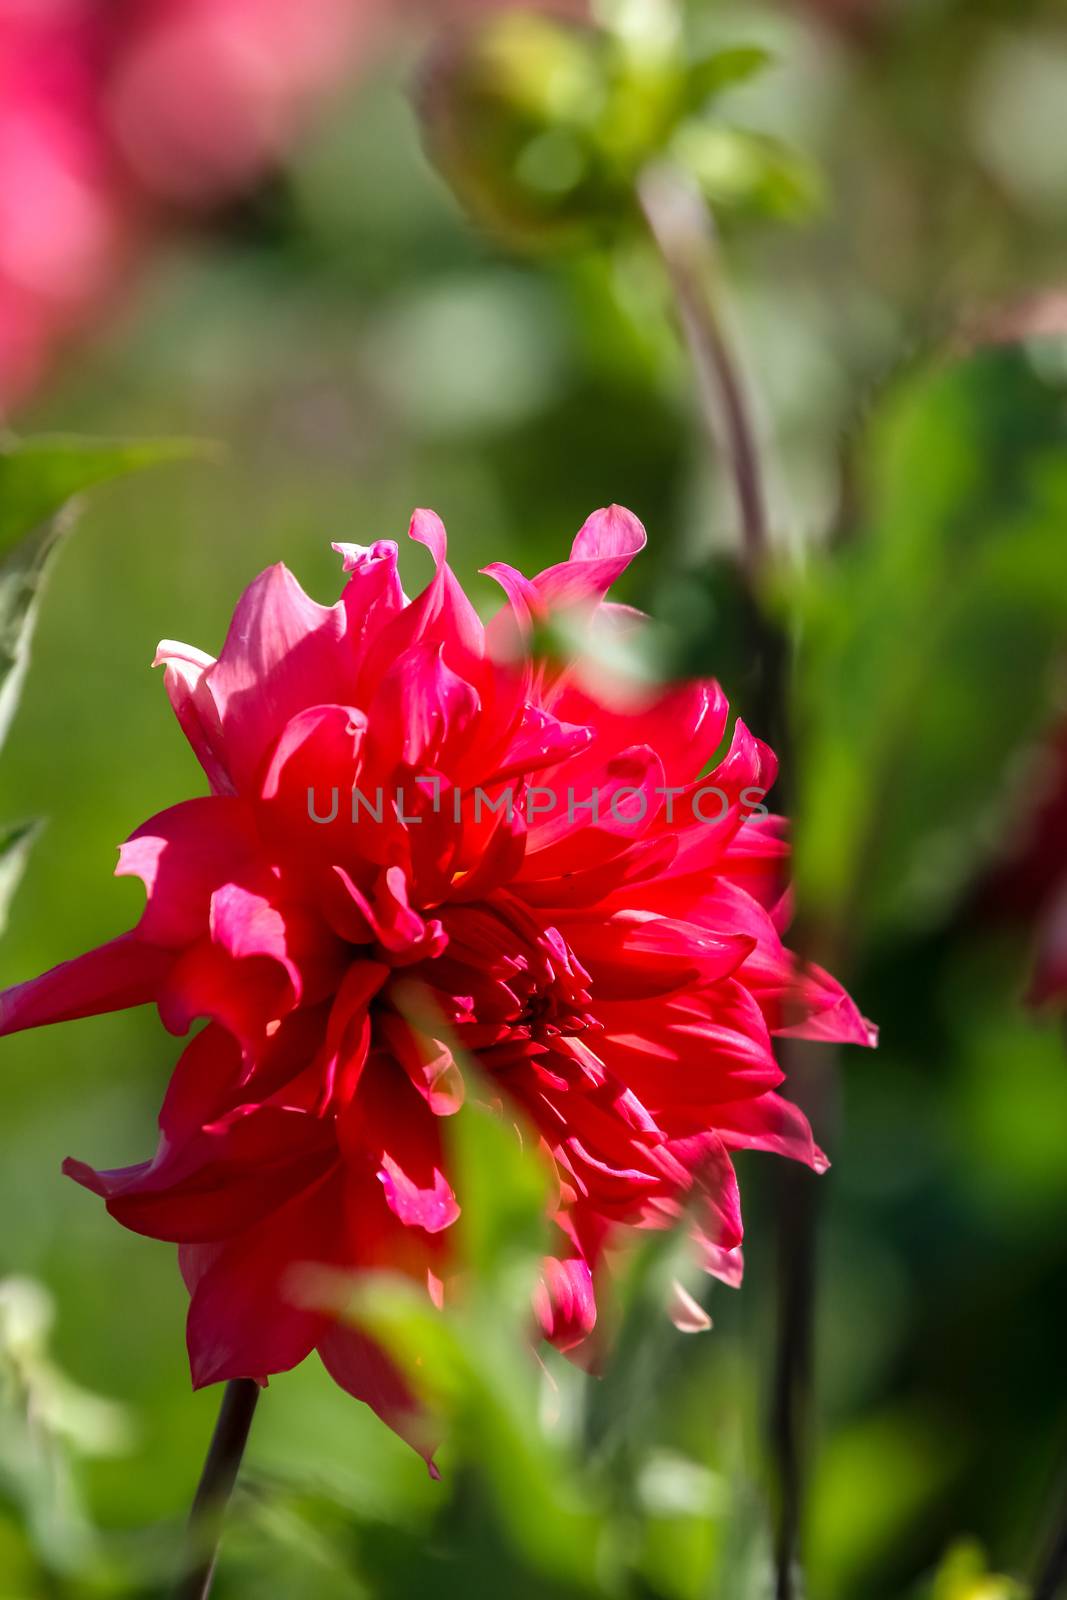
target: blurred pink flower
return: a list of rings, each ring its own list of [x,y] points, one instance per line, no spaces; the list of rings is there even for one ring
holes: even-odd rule
[[[131,172],[154,196],[178,203],[211,203],[250,183],[286,152],[311,104],[346,76],[388,11],[380,0],[150,0],[143,0],[130,11],[130,20],[106,85],[106,111],[109,128]]]
[[[450,0],[432,7],[415,0],[121,0],[0,0],[0,416],[36,387],[65,338],[97,317],[122,286],[135,241],[140,260],[164,223],[182,209],[214,206],[253,183],[285,155],[320,100],[354,73],[386,39],[404,25],[431,28],[510,0]]]
[[[704,1268],[733,1284],[741,1278],[741,1210],[732,1152],[751,1147],[825,1167],[803,1114],[780,1094],[773,1035],[873,1044],[874,1032],[830,975],[802,964],[781,943],[789,912],[785,824],[757,809],[777,767],[772,753],[737,720],[725,755],[709,770],[727,729],[727,699],[714,681],[642,689],[592,653],[547,659],[536,642],[549,622],[617,648],[641,616],[604,598],[646,541],[639,520],[617,506],[590,516],[566,560],[529,580],[503,563],[487,568],[508,598],[486,627],[445,562],[445,530],[433,512],[416,512],[410,534],[432,552],[437,574],[413,602],[400,590],[396,545],[338,546],[349,580],[334,607],[315,605],[280,564],[261,575],[241,598],[219,660],[177,643],[159,647],[170,700],[212,791],[152,818],[123,846],[118,872],[143,879],[148,904],[133,931],[0,997],[0,1032],[152,1002],[173,1034],[206,1020],[181,1057],[163,1105],[155,1159],[113,1172],[66,1164],[127,1228],[176,1243],[191,1298],[187,1336],[195,1384],[284,1372],[316,1349],[337,1381],[425,1451],[429,1444],[410,1394],[383,1354],[360,1334],[294,1298],[294,1269],[307,1262],[354,1273],[385,1267],[411,1276],[437,1304],[453,1292],[452,1226],[460,1212],[443,1125],[464,1100],[463,1058],[478,1064],[478,1088],[551,1172],[551,1245],[532,1313],[545,1336],[565,1351],[589,1347],[606,1253],[634,1228],[660,1229],[687,1218]]]
[[[0,0],[0,411],[29,390],[41,377],[55,341],[84,321],[99,306],[119,273],[125,249],[126,208],[100,113],[97,61],[103,37],[98,8],[81,0]]]

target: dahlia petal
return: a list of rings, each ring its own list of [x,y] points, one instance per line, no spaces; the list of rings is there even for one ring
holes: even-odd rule
[[[431,1460],[436,1446],[429,1420],[399,1370],[377,1343],[360,1330],[337,1323],[328,1328],[319,1339],[317,1349],[324,1366],[336,1383],[354,1397],[366,1404],[395,1432],[428,1462],[432,1477],[440,1476]]]
[[[622,914],[605,921],[563,926],[569,940],[590,974],[598,1000],[612,1001],[662,995],[696,982],[716,983],[737,973],[755,948],[755,939],[744,933],[717,933],[696,925],[641,912]]]
[[[440,919],[425,919],[411,907],[407,878],[401,867],[391,867],[378,875],[369,897],[358,888],[342,867],[333,867],[329,913],[331,924],[343,937],[354,943],[375,942],[392,957],[394,964],[404,965],[440,954],[447,942]]]
[[[618,1091],[608,1088],[576,1094],[567,1090],[560,1094],[546,1088],[531,1107],[547,1139],[586,1195],[595,1196],[596,1204],[608,1215],[621,1211],[625,1216],[636,1210],[645,1196],[667,1193],[671,1186],[686,1182],[686,1169],[654,1138],[622,1118]]]
[[[173,953],[142,941],[136,933],[127,933],[81,956],[61,964],[35,979],[10,987],[0,995],[0,1035],[146,1004],[155,999],[174,962]]]
[[[679,1182],[682,1175],[677,1171],[665,1172],[661,1163],[652,1168],[616,1164],[590,1150],[582,1139],[569,1137],[554,1151],[555,1159],[564,1166],[576,1184],[580,1195],[605,1217],[625,1221],[637,1221],[642,1205],[649,1197],[662,1195]]]
[[[753,735],[739,717],[735,725],[730,747],[722,762],[712,771],[711,778],[730,793],[742,793],[745,788],[761,789],[766,793],[772,789],[778,773],[778,760],[770,746]]]
[[[514,878],[520,868],[526,849],[526,827],[519,811],[513,808],[510,815],[501,812],[491,830],[484,835],[473,865],[455,872],[450,886],[449,899],[452,904],[485,898],[495,889]],[[466,834],[462,855],[466,858]]]
[[[378,1022],[377,1034],[384,1048],[388,1049],[403,1068],[413,1085],[436,1116],[454,1115],[461,1107],[465,1098],[465,1086],[463,1076],[452,1052],[445,1043],[420,1030],[402,1016],[385,1014]]]
[[[321,1110],[325,1111],[335,1101],[339,1107],[347,1106],[355,1092],[367,1059],[371,1037],[370,1004],[389,976],[389,969],[383,964],[367,961],[359,961],[352,964],[342,980],[331,1008],[323,1051],[320,1061],[322,1076]]]
[[[333,549],[343,556],[344,570],[349,577],[340,599],[346,613],[348,643],[358,671],[372,642],[385,624],[408,604],[401,585],[397,568],[398,547],[394,541],[381,540],[368,547],[335,542]]]
[[[228,1028],[244,1045],[256,1041],[261,1052],[266,1036],[301,1002],[306,1006],[318,1005],[340,981],[348,961],[344,944],[320,919],[298,906],[276,906],[265,897],[236,884],[227,884],[212,894],[209,917],[210,935],[188,946],[171,965],[155,996],[165,1028],[178,1035],[186,1033],[194,1020],[208,1017]]]
[[[239,1101],[245,1078],[241,1049],[232,1034],[218,1024],[209,1024],[191,1039],[179,1058],[167,1089],[159,1115],[159,1130],[171,1148],[180,1149],[207,1124],[217,1119]]]
[[[377,939],[376,922],[369,900],[343,867],[333,864],[326,872],[319,886],[322,913],[331,929],[342,939],[354,945],[371,944]]]
[[[431,1186],[421,1188],[406,1174],[394,1158],[385,1153],[378,1174],[389,1207],[405,1226],[422,1228],[429,1234],[437,1233],[452,1225],[459,1216],[460,1210],[452,1190],[440,1170],[434,1167]]]
[[[207,937],[188,947],[171,965],[155,996],[163,1024],[173,1035],[185,1035],[194,1021],[206,1017],[226,1027],[244,1045],[263,1038],[269,1028],[293,1009],[296,999],[293,982],[285,967],[270,957],[237,958]]]
[[[447,534],[443,521],[437,513],[424,508],[418,508],[413,512],[408,532],[410,538],[422,544],[430,550],[435,566],[439,570],[445,565],[447,558]]]
[[[360,752],[367,729],[366,714],[348,705],[315,705],[301,711],[286,724],[276,744],[262,784],[262,798],[267,801],[282,801],[286,803],[287,821],[312,822],[318,827],[328,825],[316,819],[325,818],[331,809],[322,779],[326,774],[331,789],[345,805],[345,812],[335,805],[344,822],[350,809],[347,799],[357,778]]]
[[[480,569],[483,575],[493,578],[504,590],[507,602],[490,621],[486,629],[486,641],[489,654],[494,660],[511,661],[524,652],[526,641],[532,633],[535,623],[543,618],[545,606],[533,582],[507,563],[497,562]]]
[[[177,1252],[179,1270],[188,1293],[192,1295],[196,1288],[207,1272],[219,1259],[224,1248],[224,1244],[214,1243],[198,1243],[194,1244],[179,1244]]]
[[[260,845],[253,814],[243,801],[223,795],[189,800],[162,812],[136,830],[120,849],[116,876],[138,876],[146,888],[147,902],[136,932],[146,941],[175,950],[206,933],[212,892],[250,869],[259,854]]]
[[[712,1320],[707,1312],[679,1280],[674,1280],[672,1284],[669,1305],[669,1314],[674,1325],[679,1331],[687,1333],[697,1333],[707,1331],[712,1327]]]
[[[535,772],[569,759],[588,747],[594,740],[595,732],[592,727],[564,721],[541,708],[527,704],[513,740],[509,745],[502,763],[484,783],[484,789],[511,778]]]
[[[658,825],[674,828],[680,840],[671,876],[717,872],[729,847],[757,814],[756,810],[771,789],[777,775],[777,760],[770,748],[751,734],[741,719],[736,720],[728,754],[710,773],[697,779],[663,807]]]
[[[605,704],[605,686],[595,679],[588,685],[579,679],[570,681],[553,700],[552,713],[570,723],[588,725],[596,736],[589,758],[603,764],[605,757],[643,744],[654,748],[664,770],[665,784],[676,790],[695,780],[718,750],[725,732],[729,709],[727,698],[717,682],[710,680],[652,689],[646,684],[613,679],[610,685],[611,703]]]
[[[419,1228],[431,1236],[449,1227],[460,1213],[453,1193],[442,1173],[443,1159],[438,1120],[407,1076],[390,1056],[375,1054],[368,1060],[355,1098],[342,1114],[337,1131],[342,1149],[353,1161],[370,1158],[390,1211],[407,1228]]]
[[[799,1108],[779,1094],[770,1092],[755,1098],[715,1107],[715,1123],[723,1144],[730,1149],[755,1149],[777,1154],[799,1161],[821,1174],[829,1167],[829,1160],[815,1144],[809,1123]]]
[[[481,707],[476,690],[444,662],[444,644],[430,644],[407,648],[385,672],[371,702],[366,764],[374,779],[384,783],[401,762],[419,774],[431,769],[448,770],[447,762],[469,733]]]
[[[532,581],[542,604],[553,609],[570,608],[591,602],[598,603],[647,543],[647,535],[639,519],[623,507],[613,505],[593,513],[586,521],[574,540],[570,559],[538,574]]]
[[[726,1250],[697,1236],[696,1241],[700,1263],[704,1271],[731,1287],[738,1288],[743,1280],[744,1264],[743,1251],[739,1245]]]
[[[569,1351],[586,1339],[595,1327],[597,1312],[592,1273],[587,1262],[577,1256],[565,1259],[549,1256],[543,1259],[541,1278],[534,1291],[534,1309],[545,1338],[562,1351]]]
[[[299,975],[289,957],[286,919],[280,909],[264,896],[232,883],[223,885],[212,894],[210,905],[210,931],[213,941],[235,958],[263,956],[277,961],[286,971],[296,989],[299,983]]]
[[[70,1158],[63,1163],[63,1172],[105,1199],[109,1212],[126,1228],[151,1237],[180,1243],[220,1241],[250,1228],[316,1182],[331,1163],[331,1143],[322,1123],[302,1112],[269,1105],[245,1108],[245,1114],[203,1129],[198,1139],[176,1152],[164,1137],[155,1160],[121,1169],[98,1171]]]
[[[440,518],[430,510],[415,510],[409,529],[409,537],[429,547],[437,570],[425,590],[385,624],[377,633],[360,666],[361,703],[366,704],[390,667],[404,652],[417,645],[440,646],[445,664],[459,674],[484,657],[485,637],[481,620],[446,562],[446,533]]]
[[[292,987],[293,1003],[315,1003],[329,994],[347,967],[347,956],[342,943],[320,917],[298,905],[278,905],[262,894],[235,883],[226,883],[211,894],[208,926],[212,942],[237,961],[271,960],[281,968]]]
[[[657,753],[648,746],[637,746],[612,756],[597,773],[567,774],[569,782],[561,786],[551,773],[544,774],[541,783],[527,791],[525,813],[528,825],[527,853],[521,878],[538,879],[564,876],[581,868],[600,864],[623,853],[648,832],[660,810],[665,775]]]
[[[599,1054],[615,1076],[631,1088],[662,1125],[674,1128],[679,1119],[691,1128],[695,1116],[715,1124],[718,1104],[764,1093],[781,1083],[783,1075],[772,1051],[770,1036],[758,1004],[740,982],[727,981],[705,995],[681,990],[678,995],[643,1004],[605,1001],[598,1010],[606,1033],[595,1038]]]
[[[391,867],[379,880],[375,897],[375,909],[380,939],[394,955],[413,955],[417,952],[431,957],[441,952],[448,940],[438,919],[423,919],[410,905],[408,881],[400,867]]]
[[[346,574],[356,574],[366,580],[373,578],[380,583],[395,576],[398,547],[394,540],[379,540],[369,547],[347,542],[333,542],[331,548],[342,556],[343,570]],[[402,592],[397,597],[398,608],[408,602]],[[364,603],[359,606],[359,616],[365,615],[368,606]]]
[[[584,870],[575,868],[564,876],[525,880],[522,884],[523,899],[528,905],[549,908],[558,907],[562,916],[566,912],[573,914],[587,907],[604,905],[606,914],[613,897],[620,901],[631,899],[631,887],[652,880],[660,882],[674,860],[678,846],[676,838],[664,835],[637,841],[608,860]],[[617,893],[625,889],[626,895]]]
[[[743,889],[770,914],[779,933],[783,932],[789,921],[788,871],[791,852],[786,819],[773,815],[754,815],[745,822],[723,853],[719,869],[723,878]]]
[[[342,1211],[341,1180],[336,1170],[313,1187],[303,1191],[264,1221],[215,1249],[183,1251],[183,1271],[192,1279],[187,1338],[194,1388],[241,1376],[259,1380],[297,1366],[329,1331],[328,1315],[298,1302],[298,1269],[309,1264],[333,1266],[341,1262],[342,1248],[338,1233]]]
[[[869,1048],[877,1047],[878,1028],[862,1016],[852,999],[828,973],[812,963],[798,968],[791,987],[783,1001],[783,1016],[799,1014],[801,1020],[771,1026],[777,1037],[793,1037],[815,1041],[849,1043]]]
[[[164,665],[164,685],[179,724],[210,782],[214,792],[222,795],[234,793],[234,783],[228,767],[225,740],[217,708],[205,681],[205,675],[215,664],[215,659],[194,647],[165,639],[158,647],[152,666]]]
[[[715,937],[718,929],[728,928],[750,943],[741,974],[743,983],[756,996],[774,1034],[874,1046],[878,1031],[863,1018],[840,984],[820,967],[803,963],[783,945],[773,916],[739,884],[717,874],[705,880],[695,875],[658,884],[653,891],[639,886],[627,898],[657,909],[660,917],[688,915],[692,922]]]
[[[572,546],[571,561],[596,560],[623,561],[627,566],[647,545],[647,536],[644,526],[634,514],[623,507],[615,504],[590,514],[576,536]]]
[[[713,1133],[705,1133],[688,1140],[672,1141],[670,1150],[686,1167],[700,1196],[700,1206],[696,1221],[700,1235],[707,1244],[724,1251],[731,1251],[741,1244],[743,1236],[740,1195],[736,1174],[724,1139]]]
[[[205,674],[205,681],[219,714],[231,773],[239,786],[256,785],[260,763],[290,719],[310,704],[345,704],[354,697],[354,671],[341,644],[346,626],[345,610],[340,604],[327,608],[312,601],[282,563],[263,572],[247,589],[238,604],[219,659]]]

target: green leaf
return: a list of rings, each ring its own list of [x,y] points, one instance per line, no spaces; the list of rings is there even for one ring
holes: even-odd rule
[[[43,827],[42,819],[35,819],[29,822],[10,825],[0,829],[0,936],[6,929],[8,908],[25,869],[29,853]]]
[[[28,440],[8,438],[0,441],[0,747],[5,739],[16,709],[28,661],[33,626],[43,584],[54,553],[75,519],[77,495],[95,485],[148,467],[210,454],[207,444],[189,440],[106,441],[60,436],[40,436]],[[0,837],[0,931],[38,827],[35,823],[7,828]]]
[[[215,455],[215,447],[206,442],[188,439],[100,440],[74,436],[42,435],[24,439],[9,437],[0,442],[0,554],[6,554],[19,539],[35,531],[59,513],[73,498],[97,484],[154,466]]]
[[[93,486],[149,467],[209,454],[206,443],[188,440],[103,441],[62,436],[41,436],[29,440],[9,439],[0,444],[0,746],[5,739],[17,702],[26,665],[36,606],[53,551],[73,523],[77,495]]]
[[[544,1251],[548,1171],[529,1145],[529,1131],[500,1109],[470,1097],[459,1113],[449,1121],[448,1130],[461,1212],[457,1226],[461,1255],[483,1283],[496,1282],[516,1269],[521,1277]],[[471,1085],[477,1095],[477,1082]]]
[[[458,1303],[437,1311],[422,1288],[392,1274],[365,1274],[354,1281],[346,1295],[335,1293],[326,1299],[346,1307],[347,1315],[389,1352],[435,1420],[429,1429],[443,1434],[443,1475],[450,1482],[464,1467],[473,1474],[506,1537],[528,1565],[569,1586],[594,1587],[598,1571],[600,1526],[573,1461],[545,1431],[540,1402],[540,1378],[530,1347],[528,1290],[524,1323],[506,1315],[480,1279],[454,1295]]]
[[[462,1210],[455,1227],[459,1271],[450,1277],[444,1309],[436,1310],[423,1287],[389,1274],[369,1274],[347,1283],[342,1278],[311,1286],[312,1299],[339,1306],[389,1352],[437,1419],[444,1440],[441,1466],[447,1483],[463,1470],[471,1474],[506,1544],[560,1593],[595,1591],[604,1560],[604,1530],[575,1458],[544,1424],[544,1377],[531,1349],[536,1327],[530,1303],[545,1246],[548,1175],[528,1138],[471,1069],[466,1104],[445,1124],[451,1156],[448,1166]]]
[[[676,1228],[659,1232],[631,1248],[627,1262],[617,1275],[618,1326],[612,1330],[610,1361],[606,1363],[600,1382],[590,1392],[587,1405],[586,1441],[602,1465],[617,1472],[628,1467],[652,1428],[659,1408],[666,1375],[681,1343],[690,1336],[679,1332],[669,1316],[674,1283],[692,1277],[688,1224],[685,1220]]]
[[[823,197],[823,183],[818,169],[801,152],[771,136],[736,128],[707,118],[693,117],[679,127],[672,143],[672,156],[692,174],[714,210],[722,213],[802,221],[819,208]]]
[[[736,46],[718,50],[695,62],[688,71],[685,88],[685,101],[688,110],[700,110],[707,100],[729,88],[745,83],[773,64],[774,58],[770,51],[758,46]]]
[[[29,656],[29,649],[39,593],[52,554],[70,523],[61,513],[57,513],[36,531],[22,538],[0,563],[0,747],[4,743],[18,702]]]

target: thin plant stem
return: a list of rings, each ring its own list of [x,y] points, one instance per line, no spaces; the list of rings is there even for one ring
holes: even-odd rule
[[[232,1495],[249,1435],[260,1391],[259,1385],[252,1379],[235,1379],[227,1383],[216,1424],[188,1521],[184,1568],[174,1593],[174,1600],[206,1600],[211,1591],[226,1510]]]
[[[728,464],[736,497],[741,537],[741,562],[751,582],[757,576],[768,554],[768,528],[764,476],[747,387],[720,309],[722,295],[714,218],[690,179],[669,165],[660,164],[647,168],[638,181],[638,200],[670,281],[697,382],[702,414],[717,454]]]
[[[802,1594],[801,1557],[805,1486],[813,1419],[815,1310],[818,1284],[818,1237],[827,1180],[795,1162],[780,1165],[777,1196],[777,1306],[770,1436],[775,1473],[775,1600],[795,1600]],[[782,1060],[790,1097],[824,1139],[829,1137],[837,1119],[837,1064],[830,1045],[790,1039],[783,1041]]]
[[[747,384],[727,330],[723,306],[725,295],[713,216],[692,181],[668,165],[649,167],[638,182],[638,200],[673,290],[680,324],[693,364],[705,426],[717,454],[731,474],[740,528],[740,564],[748,589],[753,652],[759,671],[755,719],[781,757],[780,804],[788,815],[795,781],[791,694],[793,658],[789,633],[768,616],[759,589],[770,551],[765,477]],[[819,1197],[815,1175],[790,1163],[783,1170],[779,1186],[776,1343],[769,1429],[774,1472],[776,1600],[795,1600],[800,1591],[800,1540],[811,1415]],[[790,1095],[817,1128],[826,1125],[836,1100],[835,1063],[816,1059],[799,1040],[784,1040]],[[799,935],[801,949],[809,942],[807,934]]]

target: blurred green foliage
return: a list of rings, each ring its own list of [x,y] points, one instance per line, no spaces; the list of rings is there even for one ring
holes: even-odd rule
[[[617,499],[646,519],[652,540],[626,596],[656,614],[666,669],[714,671],[746,715],[755,709],[748,614],[731,565],[732,499],[700,431],[667,291],[624,192],[648,144],[689,164],[726,220],[724,258],[770,461],[777,542],[805,559],[774,591],[798,638],[800,740],[785,781],[799,796],[802,903],[883,1032],[877,1057],[845,1063],[824,1199],[817,1351],[818,1436],[808,1523],[809,1593],[825,1600],[1013,1600],[1030,1566],[1067,1441],[1064,1361],[1067,1078],[1060,1027],[1022,1010],[1029,930],[986,923],[972,894],[975,875],[1026,822],[1011,776],[1026,743],[1062,706],[1067,498],[1064,341],[1054,333],[949,356],[944,335],[1055,280],[1067,232],[1056,118],[1067,86],[1062,15],[1054,1],[869,5],[867,27],[847,36],[807,9],[691,1],[662,50],[627,51],[624,7],[610,44],[513,18],[542,51],[564,51],[570,110],[540,103],[531,54],[479,80],[479,57],[440,62],[421,99],[472,73],[480,171],[457,174],[431,112],[431,147],[480,224],[473,229],[426,161],[404,93],[411,63],[380,69],[338,104],[277,179],[171,250],[143,299],[125,309],[23,421],[29,432],[201,434],[226,441],[227,458],[98,488],[50,583],[21,707],[0,761],[0,817],[48,816],[4,941],[5,981],[27,976],[129,924],[137,891],[104,883],[116,844],[138,823],[201,783],[147,664],[162,635],[217,649],[237,593],[279,556],[323,599],[340,583],[329,540],[399,535],[415,501],[442,511],[462,577],[495,558],[533,570],[558,558],[590,508]],[[761,1600],[771,1592],[765,1433],[775,1274],[772,1161],[740,1161],[749,1233],[743,1291],[696,1286],[716,1325],[695,1338],[675,1331],[663,1308],[685,1256],[670,1238],[632,1256],[609,1309],[613,1353],[599,1378],[520,1354],[517,1323],[537,1237],[537,1177],[475,1107],[456,1122],[465,1184],[494,1194],[494,1209],[468,1206],[471,1294],[444,1318],[382,1283],[357,1308],[404,1351],[422,1338],[444,1417],[443,1482],[310,1362],[265,1395],[216,1591],[226,1596],[636,1596],[683,1600]],[[126,1234],[58,1172],[68,1153],[116,1166],[147,1153],[174,1043],[140,1012],[5,1041],[3,1082],[0,1595],[6,1600],[162,1595],[217,1399],[190,1393],[181,1333],[184,1299],[170,1250]],[[42,463],[0,457],[0,530],[14,539],[98,473],[83,459]],[[781,204],[744,173],[769,136],[823,168],[826,203],[801,229],[780,229]],[[403,552],[409,592],[427,575],[420,551]]]
[[[419,103],[427,150],[476,217],[516,243],[541,249],[621,238],[639,226],[634,191],[642,169],[657,158],[675,161],[692,176],[714,207],[728,218],[749,215],[794,218],[807,216],[821,195],[816,169],[791,145],[765,132],[732,126],[718,114],[718,99],[763,71],[773,59],[761,46],[739,45],[699,50],[673,0],[599,0],[592,13],[601,26],[569,23],[533,13],[504,12],[475,38],[448,40],[436,48],[422,74]]]
[[[203,447],[180,441],[145,440],[125,443],[83,439],[38,437],[32,440],[0,440],[0,748],[14,716],[28,663],[34,623],[44,583],[53,558],[77,511],[76,497],[94,485],[149,467],[203,453]],[[5,826],[0,833],[0,933],[6,924],[8,905],[23,873],[30,848],[41,830],[40,819]]]
[[[915,926],[944,915],[974,877],[975,863],[992,840],[1026,821],[1027,794],[1005,789],[1006,757],[1042,732],[1052,700],[1053,677],[1067,636],[1067,538],[1052,531],[1067,528],[1067,372],[1041,373],[1021,350],[992,349],[909,378],[887,395],[866,436],[854,517],[843,548],[814,559],[805,575],[800,611],[805,640],[798,724],[804,757],[798,890],[813,914],[847,928],[853,942],[894,922]]]

